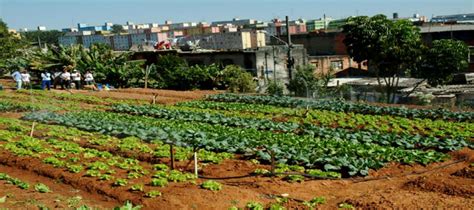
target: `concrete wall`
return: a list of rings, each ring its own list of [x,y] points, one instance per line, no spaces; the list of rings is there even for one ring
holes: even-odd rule
[[[332,63],[334,68],[333,69],[333,73],[337,73],[341,71],[345,70],[349,68],[358,68],[359,64],[351,59],[348,55],[330,55],[326,56],[309,56],[308,61],[309,64],[312,64],[315,68],[315,72],[316,74],[327,73],[331,70],[331,65]],[[361,64],[360,66],[362,70],[367,70],[367,66]],[[340,68],[335,68],[337,67],[333,64],[340,63]]]

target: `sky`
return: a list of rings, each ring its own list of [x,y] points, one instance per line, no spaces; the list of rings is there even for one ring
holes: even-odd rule
[[[138,23],[162,23],[166,20],[177,22],[189,21],[198,22],[203,21],[208,23],[219,20],[229,20],[233,18],[247,19],[247,18],[267,21],[277,17],[284,19],[285,15],[289,15],[291,19],[303,18],[308,19],[320,18],[324,15],[334,18],[341,18],[356,15],[367,15],[384,14],[391,17],[393,12],[398,12],[400,17],[407,17],[417,13],[427,16],[466,13],[474,13],[474,0],[0,0],[0,18],[8,24],[9,28],[18,29],[23,28],[34,29],[38,26],[45,26],[49,29],[59,29],[71,27],[76,27],[77,23],[85,23],[89,25],[100,25],[106,22],[123,24],[127,21]]]

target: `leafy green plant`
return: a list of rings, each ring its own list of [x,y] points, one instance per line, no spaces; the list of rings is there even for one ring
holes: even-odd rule
[[[143,207],[142,206],[138,205],[137,206],[133,206],[133,205],[130,201],[126,201],[126,202],[123,206],[119,207],[115,207],[114,210],[139,210]]]
[[[150,185],[152,186],[156,186],[163,187],[169,184],[168,183],[168,182],[166,178],[159,178],[155,179],[152,179]]]
[[[115,186],[126,186],[128,183],[129,182],[125,179],[118,179],[112,184]]]
[[[152,191],[150,191],[145,194],[146,197],[154,198],[158,196],[161,196],[161,192],[154,190]]]
[[[347,203],[340,203],[338,207],[338,209],[354,209],[354,208],[351,204]]]
[[[143,184],[135,184],[131,186],[130,190],[133,191],[143,191],[144,189],[144,188]]]
[[[201,185],[202,188],[207,189],[213,191],[218,191],[222,189],[222,185],[220,183],[210,180],[203,182]]]
[[[264,210],[264,208],[263,204],[262,204],[258,202],[251,201],[246,204],[246,208],[248,208],[250,210]]]
[[[44,185],[46,184],[39,183],[34,186],[35,190],[41,193],[46,193],[51,192],[51,191],[48,186]]]
[[[67,167],[69,172],[76,173],[80,173],[83,169],[84,168],[80,165],[68,165]]]
[[[304,201],[303,204],[303,205],[307,206],[312,209],[317,207],[317,206],[321,204],[325,204],[326,202],[326,201],[325,197],[321,197],[323,196],[319,197],[315,197],[312,199],[308,201]]]
[[[100,171],[92,169],[88,170],[87,170],[85,175],[87,176],[94,177],[99,177],[101,175]]]

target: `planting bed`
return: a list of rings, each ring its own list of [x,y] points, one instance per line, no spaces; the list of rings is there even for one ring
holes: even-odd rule
[[[360,104],[330,101],[326,102],[256,96],[216,95],[205,98],[203,95],[217,93],[212,91],[179,91],[125,89],[109,92],[67,91],[0,91],[0,172],[15,178],[13,183],[0,180],[0,207],[15,208],[33,208],[37,207],[64,208],[92,207],[107,208],[125,205],[139,205],[144,209],[228,209],[232,207],[250,209],[269,208],[273,209],[350,208],[452,208],[469,209],[474,207],[474,182],[472,178],[474,154],[474,132],[473,113]],[[50,188],[50,192],[41,193],[34,188],[39,182]],[[30,184],[26,190],[20,188],[23,182]],[[157,96],[156,104],[150,104],[153,96]],[[195,153],[199,161],[195,164]]]

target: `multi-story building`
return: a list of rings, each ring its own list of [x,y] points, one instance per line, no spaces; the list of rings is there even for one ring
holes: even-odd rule
[[[319,18],[321,19],[308,20],[306,23],[306,28],[308,32],[314,31],[317,30],[327,29],[327,28],[329,24],[332,19],[333,18]]]
[[[227,21],[218,21],[212,22],[212,26],[230,25],[238,26],[242,26],[240,27],[251,25],[257,24],[257,21],[252,19],[242,19],[234,18],[233,20]]]
[[[347,23],[347,18],[343,18],[345,19],[341,19],[331,20],[328,25],[327,29],[330,30],[341,30],[343,26]]]
[[[234,50],[253,49],[265,46],[265,36],[263,32],[259,31],[239,31],[237,32],[225,32],[221,33],[205,34],[189,36],[184,37],[180,41],[181,45],[185,45],[189,41],[194,42],[198,42],[199,47],[202,49],[225,50]]]
[[[90,31],[76,32],[72,32],[65,35],[59,38],[59,43],[62,45],[68,46],[76,44],[81,44],[88,49],[92,44],[100,43],[108,45],[113,49],[119,51],[123,51],[128,50],[134,45],[144,45],[157,43],[168,39],[167,33],[159,32],[154,32],[150,29],[140,29],[134,33],[112,34],[107,34],[93,33]]]
[[[287,27],[285,22],[279,19],[275,19],[270,23],[269,23],[267,28],[265,28],[265,29],[269,35],[276,36],[286,35],[287,33]],[[300,20],[290,21],[289,24],[289,30],[290,34],[295,34],[306,33],[307,31],[306,25],[306,21],[302,19],[298,19]]]
[[[111,23],[105,23],[104,25],[100,26],[88,26],[88,25],[83,23],[79,23],[77,26],[78,31],[110,31],[112,28],[113,24]]]
[[[84,47],[88,48],[93,44],[101,43],[106,44],[110,46],[111,45],[110,36],[111,35],[103,35],[96,34],[92,35],[82,36],[82,43],[81,43]]]
[[[471,14],[462,14],[448,15],[444,15],[436,16],[431,19],[431,22],[436,23],[474,23],[474,13],[469,13]]]

